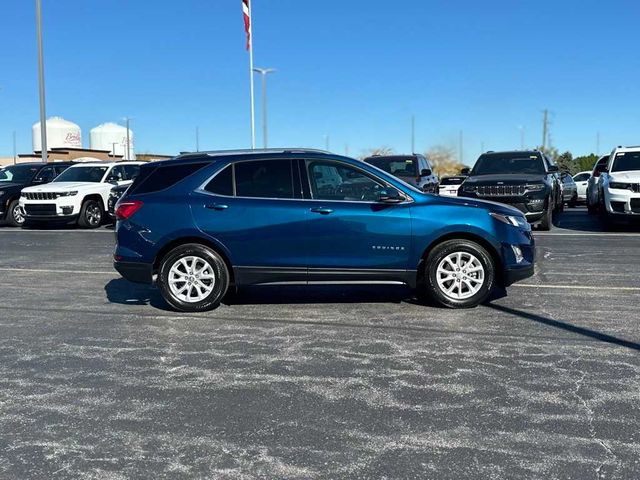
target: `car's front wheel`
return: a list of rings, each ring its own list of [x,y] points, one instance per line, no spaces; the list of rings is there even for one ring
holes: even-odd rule
[[[477,243],[467,240],[449,240],[435,247],[429,254],[425,263],[424,282],[419,288],[425,289],[426,295],[440,305],[451,308],[470,308],[475,307],[485,301],[492,291],[495,280],[495,264],[487,250]]]
[[[177,310],[187,312],[197,312],[211,310],[218,306],[228,290],[230,278],[226,264],[219,254],[207,246],[196,244],[185,244],[170,251],[161,261],[158,276],[158,285],[164,300]]]
[[[83,228],[91,228],[89,229],[98,228],[102,224],[104,213],[101,203],[97,200],[89,199],[82,204],[78,221],[78,225]]]
[[[19,204],[19,200],[13,200],[9,205],[7,216],[7,221],[10,225],[15,227],[19,227],[23,225],[25,221],[25,216]]]

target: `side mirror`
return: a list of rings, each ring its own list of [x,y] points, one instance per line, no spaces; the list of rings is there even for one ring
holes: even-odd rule
[[[431,175],[432,173],[433,172],[429,169],[422,169],[421,172],[421,176],[423,177],[427,177]]]
[[[557,173],[559,170],[558,166],[556,165],[550,165],[548,168],[548,173]]]
[[[469,175],[470,173],[470,168],[466,167],[464,168],[462,168],[460,172],[463,175]]]
[[[377,201],[381,203],[401,203],[404,199],[398,190],[392,187],[388,187],[383,189],[379,190],[377,198]]]

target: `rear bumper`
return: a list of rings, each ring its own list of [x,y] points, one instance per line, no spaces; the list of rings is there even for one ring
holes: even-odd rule
[[[150,284],[153,280],[153,269],[151,264],[136,262],[130,262],[114,261],[114,268],[125,279],[135,283],[141,283]]]

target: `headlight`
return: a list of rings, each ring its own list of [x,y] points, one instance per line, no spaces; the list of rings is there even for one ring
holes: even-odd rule
[[[610,182],[609,184],[609,188],[614,189],[631,189],[631,184],[619,182]]]
[[[478,188],[474,185],[467,185],[463,184],[462,189],[462,191],[467,192],[475,192],[477,189]]]
[[[545,189],[545,184],[541,183],[537,183],[535,184],[527,184],[526,186],[526,190],[532,192],[540,191]]]
[[[524,217],[520,216],[505,215],[493,212],[488,213],[494,218],[504,223],[512,226],[521,227],[526,227],[528,223]]]
[[[67,192],[61,192],[56,195],[59,197],[61,197],[74,196],[78,194],[78,191],[71,191]]]

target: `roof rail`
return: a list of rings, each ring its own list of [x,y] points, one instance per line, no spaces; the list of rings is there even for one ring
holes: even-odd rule
[[[267,149],[239,149],[221,150],[192,152],[182,152],[177,157],[207,156],[214,157],[218,156],[239,155],[253,155],[277,153],[321,153],[328,154],[332,152],[324,150],[308,148],[269,148]]]

